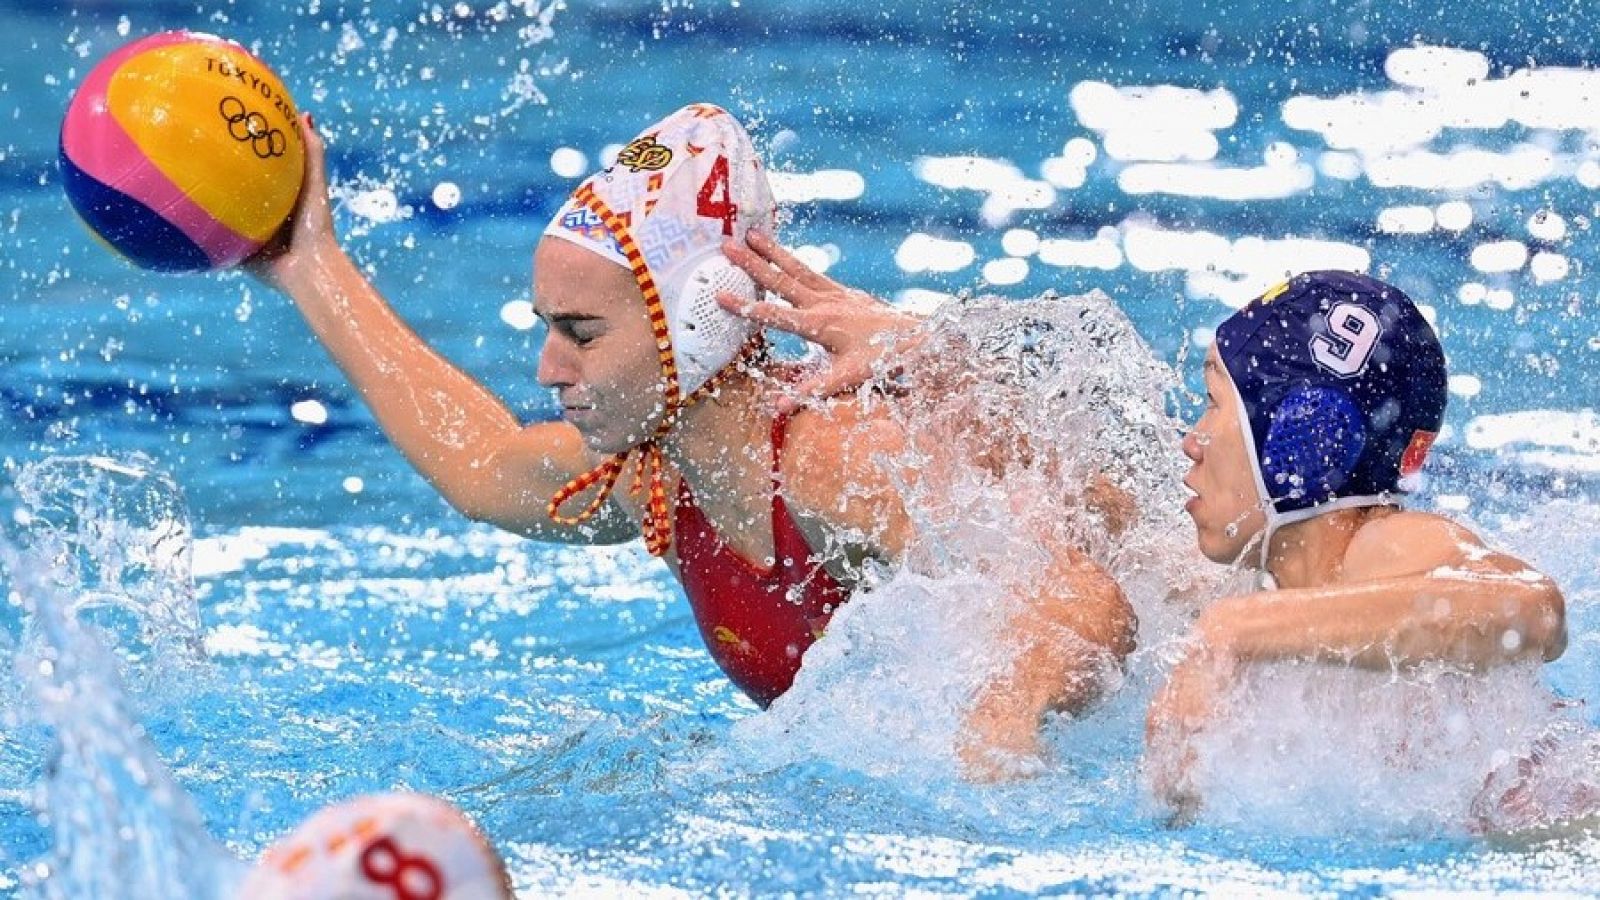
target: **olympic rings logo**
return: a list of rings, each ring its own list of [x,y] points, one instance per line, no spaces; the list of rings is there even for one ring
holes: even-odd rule
[[[283,156],[287,148],[287,138],[283,131],[270,127],[267,118],[262,113],[249,111],[241,100],[231,95],[222,99],[219,105],[219,112],[227,124],[229,135],[239,142],[249,142],[257,158],[266,159]]]

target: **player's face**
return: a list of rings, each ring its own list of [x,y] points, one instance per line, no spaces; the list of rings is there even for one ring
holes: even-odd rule
[[[1232,563],[1265,526],[1266,519],[1245,441],[1237,393],[1213,346],[1206,359],[1204,374],[1207,399],[1205,412],[1182,441],[1183,452],[1193,463],[1183,482],[1194,494],[1185,506],[1195,525],[1200,549],[1207,558],[1220,563]]]
[[[535,310],[549,328],[538,366],[538,382],[557,391],[564,420],[577,427],[590,449],[607,454],[625,451],[652,437],[664,412],[664,387],[659,357],[646,308],[632,273],[570,242],[546,236],[536,249],[534,278]]]

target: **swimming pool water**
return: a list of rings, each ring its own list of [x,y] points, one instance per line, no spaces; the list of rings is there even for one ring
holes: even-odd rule
[[[322,1],[309,4],[4,4],[0,143],[0,357],[6,469],[58,455],[144,452],[182,488],[196,534],[192,559],[206,661],[135,664],[127,709],[211,833],[246,857],[326,801],[398,786],[444,794],[480,819],[509,861],[519,890],[605,893],[1221,892],[1378,894],[1438,890],[1597,891],[1600,845],[1593,836],[1525,850],[1441,835],[1356,836],[1356,827],[1305,837],[1227,826],[1163,827],[1143,801],[1135,774],[1142,680],[1083,723],[1053,728],[1058,771],[1019,786],[980,789],[912,767],[852,767],[825,753],[767,768],[746,761],[736,725],[756,714],[709,662],[682,597],[640,548],[585,550],[541,546],[463,523],[399,460],[285,300],[237,276],[171,278],[133,271],[88,239],[64,203],[54,165],[56,126],[70,90],[95,59],[125,39],[174,26],[216,31],[258,46],[326,130],[348,244],[420,332],[531,418],[553,411],[532,378],[541,335],[525,313],[532,242],[567,190],[573,151],[594,167],[607,147],[685,101],[710,99],[746,117],[777,171],[799,174],[785,190],[845,197],[798,204],[784,233],[844,281],[879,293],[1106,289],[1165,359],[1191,350],[1238,296],[1276,281],[1274,266],[1361,258],[1434,309],[1458,381],[1426,504],[1465,515],[1557,576],[1567,591],[1574,646],[1544,677],[1561,694],[1600,705],[1600,489],[1600,329],[1590,257],[1600,126],[1583,95],[1540,94],[1542,116],[1407,138],[1406,123],[1461,110],[1397,82],[1390,51],[1419,44],[1480,53],[1492,78],[1588,65],[1600,15],[1575,3],[1339,5],[1143,2],[1082,11],[1031,5],[756,3],[439,4],[394,9]],[[18,890],[23,869],[49,849],[38,786],[51,765],[51,732],[33,721],[23,672],[7,686],[0,742],[0,890]],[[1290,98],[1402,91],[1400,112],[1364,129],[1399,145],[1365,154],[1288,123]],[[1227,91],[1186,97],[1172,123],[1223,122],[1147,135],[1074,88],[1096,82]],[[14,601],[0,613],[7,666],[26,642],[25,611]],[[1192,169],[1109,154],[1121,146],[1203,156]],[[1207,169],[1243,170],[1229,179],[1282,197],[1231,201]]]

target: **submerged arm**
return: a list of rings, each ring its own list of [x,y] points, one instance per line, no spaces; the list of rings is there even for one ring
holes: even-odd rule
[[[1153,700],[1147,719],[1147,766],[1157,797],[1183,814],[1193,813],[1200,800],[1190,779],[1195,757],[1194,737],[1216,717],[1243,664],[1257,661],[1304,660],[1385,671],[1440,660],[1477,670],[1529,658],[1555,659],[1566,644],[1563,597],[1552,581],[1515,558],[1489,550],[1471,533],[1441,518],[1419,514],[1400,514],[1363,528],[1347,548],[1342,584],[1256,593],[1217,601],[1203,613],[1191,636],[1190,649]]]
[[[543,539],[585,543],[622,541],[632,536],[631,524],[615,508],[606,510],[585,526],[560,526],[545,517],[545,503],[566,481],[594,463],[575,429],[563,423],[521,424],[495,395],[428,345],[399,316],[338,244],[327,198],[323,145],[315,130],[301,122],[308,153],[305,184],[293,222],[281,241],[249,264],[256,276],[291,297],[320,341],[372,411],[389,439],[448,502],[470,517]]]
[[[1080,714],[1112,685],[1127,656],[1134,649],[1137,620],[1122,590],[1105,570],[1074,548],[1059,544],[1046,571],[1035,575],[1019,594],[1020,608],[1002,632],[1016,653],[994,680],[980,690],[968,718],[960,753],[970,776],[988,779],[1008,774],[1039,754],[1038,732],[1045,715],[1052,711]]]

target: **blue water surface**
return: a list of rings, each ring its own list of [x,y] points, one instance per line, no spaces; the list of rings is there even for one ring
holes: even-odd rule
[[[302,3],[4,3],[0,80],[0,454],[8,469],[59,454],[144,452],[181,483],[198,537],[193,557],[208,667],[175,683],[140,684],[134,701],[149,740],[216,836],[247,858],[327,801],[402,787],[444,794],[485,824],[522,891],[618,894],[1245,892],[1379,895],[1416,889],[1600,891],[1600,845],[1591,838],[1524,850],[1453,836],[1299,837],[1204,825],[1167,829],[1143,801],[1136,776],[1139,689],[1099,714],[1094,753],[1074,752],[1070,725],[1052,732],[1071,770],[1038,783],[995,788],[871,775],[815,760],[757,772],[709,767],[736,722],[758,713],[710,663],[679,590],[640,547],[593,550],[543,546],[465,523],[404,464],[285,299],[238,274],[178,277],[139,272],[91,240],[66,206],[55,161],[57,128],[70,93],[96,59],[127,39],[177,26],[225,34],[268,58],[327,136],[345,244],[419,333],[530,419],[552,417],[552,400],[532,380],[543,329],[526,318],[533,242],[578,178],[555,171],[556,151],[581,152],[586,172],[614,145],[686,101],[715,101],[744,117],[777,172],[855,172],[858,197],[792,204],[783,239],[831,262],[830,275],[881,295],[1105,290],[1193,384],[1208,330],[1237,302],[1318,253],[1282,246],[1263,263],[1250,240],[1308,239],[1357,256],[1433,309],[1457,379],[1424,504],[1464,515],[1562,580],[1574,644],[1544,679],[1562,695],[1600,705],[1600,487],[1600,298],[1590,264],[1600,167],[1600,113],[1578,100],[1553,123],[1450,127],[1389,153],[1485,151],[1503,175],[1518,151],[1548,156],[1529,183],[1472,177],[1450,186],[1377,184],[1378,160],[1285,121],[1290,98],[1402,90],[1387,66],[1398,48],[1447,47],[1482,56],[1491,79],[1542,69],[1592,70],[1600,12],[1585,2],[1125,2],[1097,5],[790,2],[359,3],[313,0]],[[1123,176],[1152,159],[1117,159],[1071,97],[1084,82],[1226,91],[1237,110],[1198,169],[1304,168],[1306,182],[1279,198],[1242,200],[1138,190]],[[51,735],[28,721],[15,685],[0,746],[0,890],[17,890],[22,868],[48,850],[49,831],[36,815]],[[983,189],[939,187],[918,160],[961,156],[1014,166],[1016,180],[1037,182],[1075,138],[1096,148],[1078,187],[1058,186],[1042,209],[996,209]],[[1119,251],[1108,266],[1048,264],[1026,234],[1043,241],[1105,241]],[[1202,231],[1224,247],[1157,266],[1135,249],[1140,228],[1174,249]],[[910,235],[965,244],[971,261],[950,271],[928,270]],[[1,612],[7,661],[23,638],[24,612],[15,601]],[[1420,234],[1391,225],[1426,212]]]

